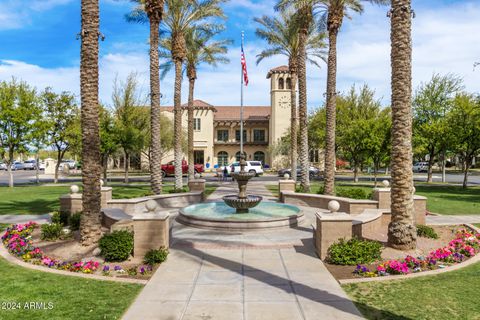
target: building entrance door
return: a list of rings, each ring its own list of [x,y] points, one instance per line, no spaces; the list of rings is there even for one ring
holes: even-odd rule
[[[204,151],[202,150],[194,150],[194,164],[200,164],[204,165]]]

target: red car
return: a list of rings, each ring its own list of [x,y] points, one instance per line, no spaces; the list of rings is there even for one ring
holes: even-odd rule
[[[175,173],[175,166],[174,161],[171,161],[167,164],[162,165],[162,176],[164,177],[168,175],[174,175]],[[195,173],[203,173],[204,171],[204,166],[201,164],[195,164],[194,167]],[[182,173],[187,175],[188,171],[188,164],[186,160],[182,160]]]

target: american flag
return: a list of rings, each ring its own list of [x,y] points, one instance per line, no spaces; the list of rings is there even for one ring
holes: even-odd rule
[[[248,79],[248,75],[246,61],[245,55],[243,47],[243,45],[242,43],[241,50],[241,62],[243,73],[243,77],[245,85],[246,86],[248,86],[249,81]]]

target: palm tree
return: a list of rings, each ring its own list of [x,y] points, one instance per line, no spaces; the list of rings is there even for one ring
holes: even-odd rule
[[[81,243],[86,246],[92,245],[98,241],[101,236],[101,218],[100,214],[101,204],[100,180],[101,172],[100,142],[99,129],[98,68],[99,40],[99,0],[82,0],[81,5],[81,55],[80,78],[82,138],[82,170],[83,192],[83,213],[81,221]]]
[[[150,83],[151,115],[150,119],[151,125],[151,130],[150,159],[149,163],[151,176],[151,187],[154,194],[160,194],[162,191],[162,178],[161,163],[162,159],[160,131],[161,131],[160,124],[161,109],[160,106],[160,86],[159,63],[159,29],[162,19],[164,4],[164,0],[133,0],[140,5],[131,12],[127,17],[128,21],[139,21],[138,17],[143,17],[146,13],[150,26]]]
[[[291,139],[290,152],[291,172],[293,173],[292,178],[296,180],[297,164],[298,126],[296,96],[297,73],[298,67],[299,41],[299,24],[295,14],[292,10],[281,12],[280,18],[273,18],[266,16],[253,19],[262,26],[256,29],[256,33],[258,37],[267,41],[270,47],[263,51],[257,55],[257,64],[259,64],[263,59],[278,55],[285,55],[288,59],[289,70],[291,81],[291,118],[290,137],[296,137]],[[314,57],[319,58],[325,61],[326,53],[323,49],[326,47],[324,40],[326,35],[322,32],[321,33],[319,24],[313,23],[309,30],[306,48],[307,56],[307,60],[316,66],[320,67],[317,61],[308,57]]]
[[[187,58],[187,45],[185,36],[189,29],[193,27],[206,31],[210,28],[211,24],[205,22],[206,19],[221,18],[225,17],[222,9],[219,5],[226,0],[166,0],[166,11],[164,17],[164,21],[171,44],[171,55],[175,68],[174,105],[174,115],[175,145],[174,149],[175,167],[175,189],[180,190],[183,188],[182,174],[182,162],[183,158],[182,147],[182,115],[181,100],[182,66]]]
[[[313,23],[316,16],[321,16],[323,21],[326,25],[329,39],[329,50],[327,66],[327,85],[326,112],[327,116],[326,129],[325,172],[325,186],[324,193],[331,195],[334,193],[335,166],[336,162],[335,149],[336,98],[336,87],[337,53],[336,46],[338,33],[343,22],[344,16],[348,17],[348,10],[360,13],[363,11],[362,2],[368,2],[380,4],[385,4],[389,0],[280,0],[276,8],[283,9],[293,6],[298,11],[300,24],[299,33],[300,48],[302,52],[305,50],[305,45],[310,24]],[[302,163],[302,188],[309,191],[308,170],[308,128],[301,128],[307,126],[307,116],[306,77],[305,60],[304,55],[299,55],[298,63],[299,73],[299,111],[301,136],[300,155],[300,159]]]
[[[224,30],[224,27],[220,25],[212,25],[208,30],[193,28],[188,29],[185,33],[185,37],[187,50],[186,61],[186,72],[189,83],[188,108],[188,174],[189,180],[193,179],[195,173],[194,168],[194,98],[195,83],[197,78],[198,66],[204,63],[216,67],[218,63],[228,63],[230,60],[223,56],[228,51],[227,46],[233,42],[230,40],[212,41],[213,37]],[[163,70],[162,74],[162,78],[170,71],[174,64],[168,52],[171,52],[171,43],[170,39],[165,39],[161,43],[161,47],[166,50],[161,53],[161,57],[170,60],[160,66]]]
[[[389,14],[391,21],[391,37],[392,93],[392,132],[391,175],[392,179],[391,194],[391,210],[392,220],[388,227],[388,242],[390,246],[400,249],[411,249],[416,247],[416,229],[413,223],[413,184],[412,161],[412,86],[411,65],[412,57],[411,24],[412,11],[411,6],[411,0],[392,0],[392,8]]]

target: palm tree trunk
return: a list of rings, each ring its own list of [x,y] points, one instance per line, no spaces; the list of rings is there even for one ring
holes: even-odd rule
[[[291,179],[297,180],[297,169],[298,147],[298,138],[297,140],[298,132],[298,113],[296,99],[296,94],[297,76],[296,72],[291,72],[291,86],[292,84],[291,93],[291,148],[290,152],[291,164]]]
[[[193,181],[195,172],[194,171],[194,104],[194,99],[195,78],[190,76],[189,82],[189,86],[188,109],[188,179]]]
[[[151,178],[151,186],[153,194],[161,194],[162,190],[162,180],[161,163],[162,159],[160,125],[161,112],[160,103],[160,85],[159,62],[159,19],[150,18],[150,86],[151,108],[151,134],[150,157],[149,162]]]
[[[412,143],[412,110],[411,105],[412,87],[411,64],[412,53],[411,34],[411,0],[392,0],[391,23],[391,46],[392,86],[392,141],[391,178],[392,182],[391,191],[391,210],[392,220],[388,227],[388,243],[391,247],[399,249],[412,249],[416,247],[416,229],[413,223],[413,200]]]
[[[301,172],[300,182],[302,191],[307,193],[310,191],[309,170],[308,136],[308,126],[307,103],[306,57],[306,53],[307,29],[302,29],[299,34],[299,44],[298,67],[299,104],[299,120],[300,142],[299,153]],[[296,175],[296,172],[292,172],[292,175]]]
[[[326,113],[326,142],[325,157],[324,194],[329,195],[334,195],[335,173],[336,160],[335,147],[335,141],[336,137],[335,133],[336,127],[336,84],[337,62],[337,53],[336,49],[338,30],[337,28],[329,28],[329,50],[327,68],[327,90]]]
[[[82,146],[82,170],[83,192],[83,211],[80,228],[81,234],[81,243],[86,246],[91,245],[97,242],[101,236],[101,218],[100,214],[101,204],[100,179],[101,171],[99,124],[98,74],[98,63],[99,45],[98,41],[99,33],[99,0],[82,0],[81,5],[81,56],[80,77]]]
[[[182,61],[176,58],[175,63],[175,74],[174,109],[174,138],[175,142],[174,149],[174,159],[175,167],[174,171],[175,175],[175,190],[179,190],[183,189],[182,170],[182,160],[183,155],[182,150],[182,119],[181,96],[182,72]]]

